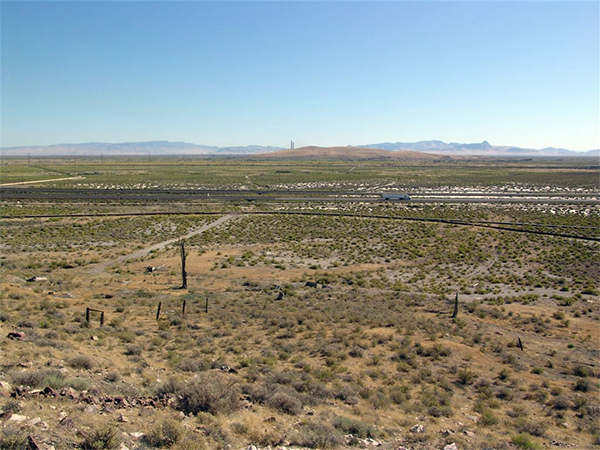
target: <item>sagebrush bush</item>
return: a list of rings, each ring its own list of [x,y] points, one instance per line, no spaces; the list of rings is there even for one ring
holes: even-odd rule
[[[175,393],[179,396],[177,408],[187,414],[191,413],[196,414],[200,412],[208,412],[214,415],[219,414],[228,414],[240,408],[239,394],[239,390],[235,383],[235,380],[222,374],[221,373],[207,373],[202,376],[187,383],[182,384]]]
[[[92,358],[86,355],[76,355],[68,360],[69,366],[75,369],[82,369],[89,370],[94,367],[94,362]]]
[[[152,426],[149,431],[147,431],[143,437],[143,442],[155,448],[165,447],[169,447],[179,442],[182,438],[184,434],[184,429],[180,423],[172,419],[167,419]]]
[[[287,393],[283,392],[276,392],[266,401],[269,406],[286,414],[295,415],[300,414],[302,410],[303,405],[301,401],[297,398]]]
[[[121,443],[118,437],[118,430],[113,424],[106,424],[86,435],[83,442],[81,443],[80,448],[87,450],[110,450],[117,449]]]

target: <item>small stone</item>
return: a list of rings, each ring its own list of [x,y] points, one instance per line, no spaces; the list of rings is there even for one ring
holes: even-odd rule
[[[23,340],[25,337],[26,336],[24,332],[11,332],[6,336],[10,339],[15,340]]]
[[[30,419],[27,423],[28,425],[33,426],[41,422],[41,418],[39,417],[35,417],[37,418]]]
[[[425,431],[425,427],[421,424],[416,424],[418,425],[414,425],[410,430],[410,432],[415,433],[424,433]]]
[[[89,413],[93,413],[97,412],[97,407],[94,405],[88,405],[84,410],[84,412]]]
[[[7,391],[11,391],[12,389],[11,385],[8,382],[4,381],[0,381],[0,389]]]
[[[470,437],[474,437],[476,436],[475,433],[474,433],[470,431],[466,430],[463,432],[466,436]]]
[[[442,449],[444,450],[458,450],[457,444],[456,443],[452,443],[448,445],[447,445]]]
[[[142,432],[130,432],[130,434],[133,438],[138,439],[144,436],[144,433]]]
[[[122,414],[121,413],[118,419],[118,421],[122,423],[126,423],[129,422],[129,419],[125,416]]]
[[[22,422],[28,419],[27,417],[22,415],[16,414],[12,414],[10,418],[9,417],[9,421],[20,422]]]
[[[98,337],[94,335],[95,336],[91,336],[90,339],[90,340],[95,341],[99,340],[98,339]]]
[[[121,443],[117,450],[129,450],[129,448],[123,443]]]

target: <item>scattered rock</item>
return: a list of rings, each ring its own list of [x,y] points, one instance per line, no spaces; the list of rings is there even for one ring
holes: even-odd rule
[[[271,423],[277,422],[276,421],[276,417],[271,416],[273,417],[268,417],[264,419],[264,422]]]
[[[445,450],[458,450],[457,444],[456,443],[452,443],[447,445],[442,449]]]
[[[94,341],[98,341],[98,337],[94,335],[95,336],[91,336],[90,339],[90,340]]]
[[[46,277],[42,277],[34,276],[26,280],[28,282],[37,282],[48,281],[48,278]]]
[[[448,430],[442,430],[440,433],[445,436],[448,436],[454,434],[454,431],[450,429],[446,429]]]
[[[122,414],[120,414],[118,420],[118,421],[122,423],[125,423],[129,422],[129,419],[125,416]]]
[[[466,430],[463,432],[466,436],[470,437],[474,437],[476,436],[475,433],[474,433],[470,431]]]
[[[12,414],[10,418],[9,417],[9,421],[20,422],[22,422],[28,419],[27,417],[22,415],[16,414]]]
[[[15,340],[24,340],[25,336],[25,333],[23,332],[11,332],[6,336],[10,339]]]
[[[121,443],[117,450],[129,450],[129,448],[123,443]]]
[[[0,389],[6,391],[11,391],[12,389],[11,385],[8,382],[4,381],[0,381]]]
[[[27,423],[28,425],[33,426],[37,425],[40,421],[41,423],[41,418],[39,417],[35,417],[37,418],[30,419]]]
[[[410,430],[410,432],[415,433],[424,433],[425,431],[425,427],[421,424],[416,424],[418,425],[414,425]]]
[[[144,433],[142,432],[131,432],[129,433],[133,438],[138,439],[144,436]]]

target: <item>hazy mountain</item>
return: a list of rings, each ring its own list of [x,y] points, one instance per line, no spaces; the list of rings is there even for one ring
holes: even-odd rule
[[[441,156],[413,151],[408,150],[404,151],[392,151],[380,149],[348,146],[342,147],[326,147],[308,146],[295,149],[289,149],[257,155],[255,157],[268,158],[307,160],[407,160],[424,159],[429,160],[450,158],[447,156]]]
[[[512,146],[495,146],[486,141],[479,143],[447,143],[437,140],[430,140],[411,143],[401,142],[392,143],[388,142],[375,144],[360,145],[359,147],[372,148],[378,148],[392,151],[405,150],[410,150],[428,153],[451,155],[490,156],[586,156],[595,156],[599,151],[593,150],[586,152],[577,152],[561,148],[555,148],[551,147],[540,149],[523,148]]]
[[[96,142],[73,144],[60,144],[45,146],[0,147],[0,156],[80,156],[148,155],[163,156],[190,155],[243,155],[266,154],[283,150],[283,147],[251,145],[245,146],[220,147],[182,142],[157,141],[135,142],[113,143]],[[552,156],[571,157],[576,156],[599,157],[599,150],[592,150],[585,152],[575,152],[567,149],[550,147],[539,149],[534,149],[511,146],[496,146],[484,141],[480,143],[447,143],[437,140],[430,140],[411,143],[401,142],[392,143],[388,142],[355,146],[354,148],[366,148],[384,150],[395,152],[405,150],[440,155],[508,157],[541,156]],[[346,147],[320,147],[324,148],[337,148],[341,149]]]
[[[250,145],[241,147],[240,146],[228,147],[222,147],[215,151],[218,154],[257,154],[273,152],[279,151],[283,149],[283,147],[262,146],[254,145]]]
[[[283,147],[266,147],[254,145],[243,147],[221,147],[195,144],[184,142],[155,141],[147,142],[103,143],[60,144],[44,146],[7,147],[0,149],[1,154],[5,156],[25,156],[29,154],[33,156],[52,156],[56,155],[73,156],[90,156],[141,155],[154,155],[158,156],[181,155],[243,154],[253,154],[279,150]]]

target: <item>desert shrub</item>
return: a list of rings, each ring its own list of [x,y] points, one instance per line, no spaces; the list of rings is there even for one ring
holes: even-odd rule
[[[47,385],[47,379],[51,377],[62,378],[64,377],[58,370],[34,370],[36,371],[13,372],[10,373],[11,380],[13,385],[20,385],[27,386],[31,388],[38,388],[45,387]]]
[[[176,393],[180,390],[182,386],[176,379],[170,378],[165,382],[157,386],[155,390],[155,395],[162,397],[172,395]]]
[[[477,376],[474,372],[468,369],[460,369],[457,374],[459,384],[466,385],[472,384]]]
[[[138,345],[127,345],[125,349],[124,354],[128,356],[140,356],[142,353],[142,348]]]
[[[193,372],[193,373],[205,371],[210,368],[210,364],[207,360],[203,360],[192,358],[184,358],[178,363],[177,368],[182,371],[187,372]]]
[[[555,396],[553,403],[553,408],[557,410],[562,410],[569,409],[572,405],[570,400],[565,396],[560,395],[556,397]]]
[[[307,422],[300,425],[290,437],[290,444],[293,445],[310,448],[331,448],[337,446],[340,442],[339,438],[336,436],[334,428],[327,424],[323,423]]]
[[[121,377],[119,373],[112,371],[114,372],[110,372],[104,377],[105,381],[113,383],[119,381]]]
[[[337,429],[347,434],[351,434],[359,438],[378,438],[378,433],[375,427],[360,421],[345,417],[339,416],[334,419],[332,425]]]
[[[191,413],[196,414],[200,412],[208,412],[214,415],[219,414],[227,414],[239,409],[240,405],[239,398],[239,390],[233,381],[222,374],[218,373],[208,373],[203,376],[188,383],[184,384],[175,392],[179,397],[177,408],[187,414]]]
[[[593,386],[593,384],[587,379],[580,378],[582,379],[578,379],[574,386],[574,390],[582,392],[588,392],[592,390]]]
[[[69,361],[69,366],[75,369],[82,369],[89,370],[94,367],[94,362],[92,358],[86,355],[79,355],[72,357]]]
[[[519,421],[516,425],[515,429],[521,433],[526,433],[530,435],[539,437],[544,436],[547,428],[547,425],[539,421]]]
[[[584,378],[589,376],[590,372],[586,367],[581,365],[578,365],[573,368],[573,375]]]
[[[84,440],[79,447],[85,450],[110,450],[118,448],[120,444],[120,441],[117,436],[118,432],[117,428],[111,424],[107,424],[94,431],[90,432],[84,439]]]
[[[518,448],[528,450],[534,450],[542,448],[533,438],[530,434],[526,433],[521,433],[516,435],[511,438],[513,444],[515,444]]]
[[[499,420],[497,416],[493,414],[493,412],[492,412],[488,410],[482,412],[480,419],[478,423],[479,423],[484,426],[488,426],[495,425],[499,423]]]
[[[302,403],[300,400],[293,396],[284,392],[276,392],[267,400],[267,404],[271,407],[280,411],[287,414],[294,415],[300,414],[302,410]]]
[[[23,431],[11,426],[7,426],[0,431],[0,448],[7,450],[24,450],[29,448],[28,443],[28,438],[27,433]]]
[[[156,448],[165,447],[169,447],[179,442],[184,434],[184,430],[180,423],[172,419],[168,419],[156,424],[144,435],[143,439],[144,443]]]

